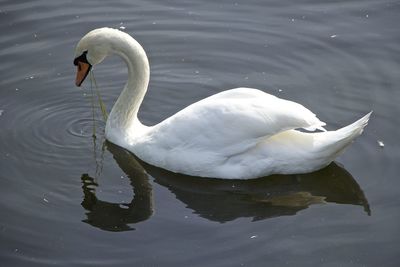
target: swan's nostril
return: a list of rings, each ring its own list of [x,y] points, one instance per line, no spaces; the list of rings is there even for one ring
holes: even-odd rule
[[[87,76],[91,68],[91,66],[90,64],[79,61],[77,63],[77,69],[76,80],[75,82],[76,86],[80,87],[80,86],[83,82]]]

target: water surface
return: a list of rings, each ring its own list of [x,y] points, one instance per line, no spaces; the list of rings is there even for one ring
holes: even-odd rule
[[[0,261],[2,266],[318,266],[399,266],[400,244],[399,151],[400,49],[400,3],[396,1],[189,1],[114,1],[109,3],[96,1],[13,1],[1,1],[0,10],[0,218]],[[145,48],[151,63],[151,82],[138,117],[146,124],[156,124],[191,103],[220,91],[240,86],[253,87],[306,105],[333,129],[340,128],[374,109],[370,123],[362,136],[332,165],[313,174],[269,177],[247,181],[208,180],[174,174],[145,164],[126,151],[104,140],[104,123],[99,111],[96,115],[96,139],[92,138],[93,128],[90,87],[87,81],[83,90],[75,88],[73,59],[75,43],[89,30],[105,26],[119,28],[134,36]],[[126,79],[126,68],[119,58],[110,58],[94,70],[106,107],[111,108]]]

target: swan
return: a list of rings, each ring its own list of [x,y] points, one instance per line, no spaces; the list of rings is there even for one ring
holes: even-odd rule
[[[128,80],[112,109],[106,122],[105,137],[111,142],[128,150],[146,163],[174,172],[193,176],[232,179],[248,179],[277,174],[296,174],[312,172],[327,166],[361,133],[368,122],[371,112],[350,125],[334,131],[327,131],[322,127],[326,124],[319,120],[315,114],[300,104],[271,95],[257,89],[247,88],[237,88],[221,92],[194,103],[154,126],[143,125],[138,118],[137,114],[148,87],[150,74],[148,58],[142,46],[128,34],[119,30],[110,28],[100,28],[88,32],[76,45],[74,64],[77,68],[76,85],[80,86],[94,65],[101,63],[105,57],[115,54],[123,58],[128,68]],[[307,132],[298,130],[304,128]]]

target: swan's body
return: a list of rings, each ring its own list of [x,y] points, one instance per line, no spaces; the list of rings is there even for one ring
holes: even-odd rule
[[[108,140],[130,151],[144,161],[170,171],[196,176],[235,179],[255,178],[272,174],[287,174],[311,172],[326,166],[336,158],[355,138],[361,134],[368,121],[370,113],[356,122],[339,130],[309,133],[301,132],[294,129],[303,128],[309,130],[323,129],[324,124],[312,112],[297,103],[281,99],[256,89],[240,88],[225,91],[206,98],[189,106],[158,124],[150,127],[141,124],[137,116],[138,110],[147,89],[149,78],[149,64],[143,48],[129,35],[118,30],[106,28],[90,31],[79,43],[76,52],[77,59],[87,50],[87,61],[90,65],[99,64],[108,54],[118,54],[126,61],[128,68],[128,81],[112,110],[107,121],[105,133]]]

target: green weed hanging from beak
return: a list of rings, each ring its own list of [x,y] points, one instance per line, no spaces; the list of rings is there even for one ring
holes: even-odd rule
[[[93,131],[92,136],[95,140],[96,136],[96,118],[95,101],[95,97],[94,93],[93,86],[94,85],[99,104],[100,110],[102,114],[104,122],[106,122],[108,117],[108,115],[105,104],[102,100],[93,72],[91,69],[90,74],[90,81],[91,101],[92,111]]]
[[[100,109],[102,113],[103,118],[106,123],[108,116],[108,114],[106,108],[106,107],[103,102],[98,88],[97,83],[94,76],[93,71],[94,70],[90,71],[91,87],[92,93],[92,97],[93,95],[92,85],[94,84],[95,88],[99,103]]]

